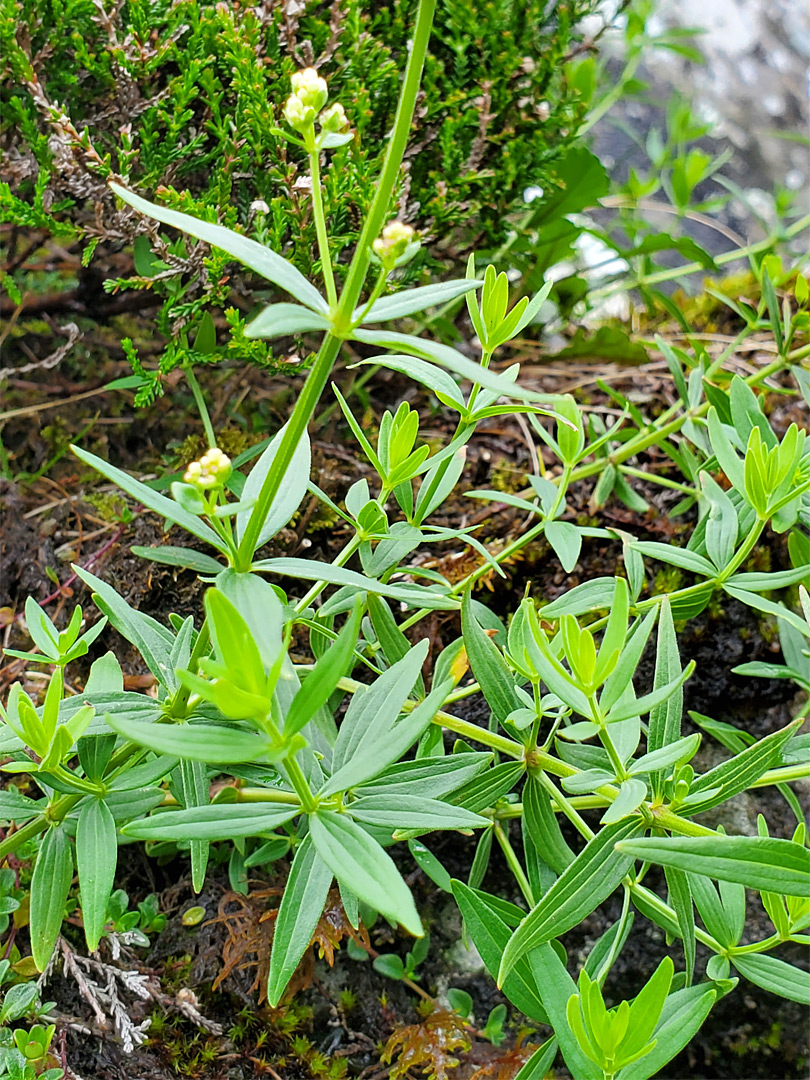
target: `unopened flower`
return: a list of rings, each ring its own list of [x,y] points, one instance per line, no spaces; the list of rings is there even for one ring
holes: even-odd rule
[[[292,129],[300,131],[314,123],[316,114],[315,110],[311,107],[304,105],[301,100],[297,95],[293,94],[288,98],[283,110],[285,119]]]
[[[298,98],[302,105],[314,109],[317,114],[324,106],[328,98],[328,90],[326,81],[318,75],[316,70],[310,67],[294,73],[291,78],[291,83],[294,96]]]
[[[406,253],[407,249],[414,239],[415,233],[412,227],[400,221],[394,221],[385,226],[379,238],[373,242],[373,251],[384,264],[393,264]]]
[[[191,462],[184,473],[184,482],[202,490],[210,490],[222,487],[228,479],[232,470],[230,458],[219,448],[215,447],[205,452],[199,460]]]
[[[349,128],[349,122],[346,116],[343,106],[336,102],[323,112],[320,117],[321,130],[325,132],[334,133],[343,133]]]

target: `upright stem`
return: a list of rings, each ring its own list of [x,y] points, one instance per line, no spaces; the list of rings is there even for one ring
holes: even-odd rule
[[[209,448],[214,448],[217,444],[213,427],[203,393],[192,367],[189,365],[183,368],[188,383],[191,390],[201,418]]]
[[[310,140],[313,144],[308,150],[312,190],[313,213],[319,250],[321,257],[322,270],[330,309],[334,310],[337,305],[337,295],[329,247],[326,225],[320,174],[320,152],[314,145],[314,132],[310,129]]]
[[[375,195],[365,221],[334,316],[335,331],[326,335],[287,425],[272,467],[265,479],[239,547],[236,569],[241,572],[249,571],[263,522],[290,465],[295,451],[306,429],[329,377],[341,345],[341,334],[350,328],[352,314],[360,296],[370,259],[370,245],[379,232],[384,221],[407,143],[428,44],[436,0],[420,0],[413,39],[394,125]]]

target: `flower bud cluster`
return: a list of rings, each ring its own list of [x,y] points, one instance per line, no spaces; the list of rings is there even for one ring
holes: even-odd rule
[[[232,471],[231,460],[223,451],[215,446],[202,455],[200,459],[189,464],[184,474],[184,482],[202,490],[210,490],[220,488],[226,483]]]
[[[328,97],[327,82],[311,67],[295,72],[291,77],[292,93],[284,106],[284,116],[290,126],[295,130],[301,132],[313,125],[326,104]],[[322,130],[337,133],[344,132],[348,125],[343,107],[338,104],[334,104],[320,116]]]
[[[406,253],[408,248],[413,242],[415,238],[415,233],[412,227],[400,221],[393,221],[384,227],[380,236],[372,243],[373,250],[384,266],[392,266]]]

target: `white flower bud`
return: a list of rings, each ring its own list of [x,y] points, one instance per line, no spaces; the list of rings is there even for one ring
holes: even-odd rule
[[[323,112],[320,117],[321,130],[325,132],[334,133],[343,133],[349,128],[349,122],[346,116],[343,106],[336,102]]]
[[[317,114],[323,108],[328,98],[328,88],[325,80],[317,74],[316,70],[310,67],[294,73],[291,79],[293,93],[305,107],[312,108]]]

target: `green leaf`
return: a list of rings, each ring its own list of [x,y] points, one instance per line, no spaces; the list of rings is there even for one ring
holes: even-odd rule
[[[489,706],[498,720],[504,722],[512,712],[523,706],[515,690],[514,679],[499,650],[490,637],[486,634],[472,611],[471,590],[467,589],[462,600],[462,633],[467,654],[474,675],[480,686]]]
[[[541,608],[539,613],[542,618],[558,618],[566,613],[576,616],[599,610],[609,610],[613,603],[615,592],[615,579],[611,577],[598,577],[574,587],[555,600]]]
[[[385,322],[447,303],[480,287],[483,283],[481,279],[464,278],[403,290],[391,296],[383,297],[375,302],[363,319],[363,324]],[[362,307],[353,313],[353,320],[359,319],[362,313]]]
[[[166,546],[146,547],[138,545],[133,545],[130,550],[135,555],[155,562],[194,570],[199,573],[212,574],[218,574],[223,568],[223,564],[209,556],[195,550],[181,547]]]
[[[358,637],[363,605],[356,603],[353,611],[337,638],[318,660],[297,691],[284,720],[284,734],[289,736],[301,730],[328,701],[341,678],[351,673],[351,663]]]
[[[578,992],[577,987],[552,944],[547,942],[530,952],[529,961],[549,1022],[557,1037],[566,1064],[575,1080],[594,1080],[594,1063],[584,1055],[567,1019],[567,1005],[570,998]]]
[[[110,186],[117,196],[142,213],[219,248],[266,279],[287,291],[309,307],[317,311],[328,313],[328,305],[314,286],[288,261],[267,247],[226,227],[200,220],[189,215],[156,205],[111,181]]]
[[[522,922],[508,943],[503,955],[498,981],[500,985],[518,958],[543,943],[566,932],[588,915],[613,892],[632,865],[633,857],[630,853],[620,853],[616,846],[619,841],[634,835],[644,828],[637,819],[606,826],[589,842]]]
[[[660,1021],[653,1034],[655,1044],[652,1050],[642,1058],[620,1070],[616,1080],[647,1080],[655,1075],[690,1042],[705,1020],[717,997],[717,990],[703,983],[674,992],[666,999]]]
[[[297,849],[284,890],[275,925],[269,971],[267,995],[270,1006],[275,1008],[310,942],[324,907],[333,877],[332,872],[316,851],[311,836],[307,835]]]
[[[670,768],[671,766],[687,762],[694,756],[700,746],[701,738],[700,733],[694,733],[644,755],[630,763],[630,775],[637,775]]]
[[[553,1036],[541,1045],[524,1064],[516,1075],[514,1080],[545,1080],[556,1057],[558,1046],[557,1037]]]
[[[404,584],[400,585],[386,584],[345,568],[298,558],[273,558],[259,561],[253,564],[253,571],[314,581],[323,581],[329,584],[354,588],[363,591],[371,592],[405,603],[412,608],[424,608],[432,610],[457,610],[460,605],[456,600],[446,595],[416,585]]]
[[[540,855],[557,874],[561,874],[575,859],[574,853],[564,839],[548,793],[544,789],[539,780],[529,774],[523,789],[523,819],[530,836]]]
[[[157,513],[168,522],[177,524],[187,531],[223,553],[227,551],[227,546],[219,535],[199,518],[183,509],[179,504],[132,477],[128,474],[93,454],[74,445],[69,448],[80,460],[89,465],[143,505]]]
[[[115,822],[112,814],[103,800],[92,798],[86,802],[80,811],[76,826],[76,854],[83,925],[87,947],[92,952],[97,949],[105,924],[108,903],[113,887],[116,868],[118,847]]]
[[[806,564],[787,571],[768,573],[745,573],[735,574],[726,581],[728,585],[754,592],[768,591],[785,588],[791,585],[802,583],[807,578],[810,571],[810,567]]]
[[[686,668],[677,677],[638,699],[625,701],[621,699],[611,710],[607,718],[610,725],[651,712],[658,707],[675,699],[677,704],[679,697],[677,693],[693,672],[696,666],[694,661],[690,661]],[[672,708],[672,713],[681,716],[676,708]],[[679,727],[674,733],[675,738],[679,737]]]
[[[0,821],[8,822],[12,821],[17,822],[24,821],[37,815],[41,806],[45,805],[20,794],[15,788],[0,789]]]
[[[73,858],[71,846],[64,824],[49,827],[45,834],[40,847],[31,882],[30,895],[30,936],[33,959],[38,970],[44,971],[51,958],[61,928],[65,905],[73,877]]]
[[[682,568],[705,577],[714,578],[717,572],[715,568],[706,558],[690,550],[661,543],[634,541],[630,546],[634,550],[652,559]]]
[[[414,936],[421,937],[424,932],[410,892],[390,857],[369,834],[345,815],[319,809],[316,813],[310,815],[310,834],[319,855],[338,879],[344,881],[359,899],[395,922],[400,922]]]
[[[568,573],[572,572],[579,559],[582,543],[582,531],[570,522],[553,521],[547,523],[545,529],[545,537],[557,555],[564,570]]]
[[[767,736],[743,750],[734,757],[721,763],[697,778],[690,789],[690,795],[696,795],[703,791],[708,794],[703,801],[690,802],[690,814],[701,812],[719,804],[751,787],[753,783],[778,761],[779,752],[801,725],[802,720],[796,720],[782,729]]]
[[[349,367],[354,368],[360,366],[381,366],[404,374],[433,391],[441,402],[449,407],[462,411],[466,409],[464,396],[455,380],[443,369],[424,360],[404,354],[388,353],[367,358]]]
[[[492,761],[491,753],[468,752],[449,755],[443,758],[419,759],[401,762],[391,765],[373,778],[365,782],[355,790],[358,795],[376,794],[385,791],[394,799],[399,793],[437,799],[448,795],[482,773]]]
[[[411,643],[399,627],[388,604],[384,600],[373,594],[368,595],[368,609],[374,631],[382,648],[385,659],[390,665],[400,660],[410,651]],[[425,691],[424,682],[420,674],[416,682],[417,692],[420,697],[424,696]]]
[[[271,747],[267,738],[237,728],[220,725],[194,723],[178,724],[149,724],[119,719],[108,713],[105,718],[110,727],[120,735],[159,754],[165,754],[180,758],[212,764],[227,764],[260,760],[269,760],[280,755],[271,753]]]
[[[122,834],[140,840],[190,840],[194,839],[210,841],[261,835],[268,833],[300,812],[300,806],[292,805],[277,809],[264,809],[261,804],[225,804],[219,803],[183,810],[162,812],[144,820],[132,822],[122,828]]]
[[[462,808],[441,801],[408,794],[380,794],[360,797],[348,804],[348,810],[354,819],[368,824],[388,827],[398,830],[424,829],[430,830],[479,828],[489,824],[489,820]]]
[[[512,399],[524,401],[550,401],[550,395],[539,394],[518,385],[503,375],[475,363],[453,348],[415,336],[388,331],[354,330],[352,336],[358,341],[387,348],[399,353],[406,350],[435,361],[464,379]]]
[[[637,779],[628,779],[621,783],[618,795],[605,812],[600,820],[600,824],[607,825],[620,821],[634,812],[645,799],[647,792],[647,787],[645,783]]]
[[[264,545],[288,523],[298,509],[306,493],[311,471],[311,453],[309,435],[304,431],[282,480],[279,488],[263,520],[254,551]],[[275,468],[275,461],[287,427],[286,423],[274,436],[250,472],[240,496],[241,501],[248,502],[258,499],[267,475]],[[241,541],[251,520],[260,513],[260,507],[255,505],[250,509],[239,513],[236,518],[236,531],[237,541]]]
[[[366,690],[351,717],[348,710],[342,722],[336,743],[333,760],[336,770],[321,790],[322,795],[333,794],[363,784],[399,758],[419,739],[432,721],[450,689],[450,684],[446,683],[434,689],[422,703],[402,719],[397,719],[403,698],[403,687],[412,673],[414,662],[409,656],[410,663],[399,675],[397,680],[383,682],[388,672],[375,681],[370,692]],[[384,699],[380,700],[384,690],[392,685],[390,704]],[[424,651],[419,649],[417,661]],[[341,738],[345,730],[347,737]]]
[[[733,964],[742,975],[751,982],[773,993],[805,1005],[810,1005],[810,979],[807,972],[775,957],[763,953],[737,954],[732,953],[731,960]]]
[[[724,590],[732,597],[753,608],[775,616],[787,622],[805,636],[810,638],[810,627],[806,621],[789,609],[755,593],[735,587],[726,582],[723,586]]]
[[[431,880],[443,891],[450,893],[452,891],[450,874],[439,860],[422,842],[415,838],[410,838],[408,842],[408,848],[414,860],[427,877]]]
[[[503,951],[511,935],[510,927],[501,917],[497,909],[489,902],[492,898],[469,887],[460,881],[454,879],[451,883],[453,894],[472,940],[491,976],[497,977]],[[503,985],[503,993],[524,1015],[537,1023],[547,1023],[548,1019],[537,984],[527,958],[523,957],[518,960]]]
[[[709,502],[710,509],[705,532],[706,549],[709,557],[719,570],[723,570],[728,564],[733,556],[739,527],[736,509],[730,498],[707,473],[701,473],[700,479],[704,494]]]
[[[462,788],[453,793],[450,801],[473,812],[478,812],[493,805],[501,797],[511,791],[525,770],[524,762],[505,761],[494,766],[465,784]]]
[[[696,937],[692,898],[688,875],[684,871],[671,867],[665,867],[665,873],[669,895],[670,904],[675,910],[680,930],[680,935],[683,941],[686,966],[687,985],[691,983],[694,973],[696,950]]]
[[[311,309],[290,303],[277,303],[265,307],[244,329],[245,337],[249,339],[270,339],[312,331],[329,331],[331,327],[329,319]]]
[[[133,608],[108,584],[82,568],[74,566],[74,570],[81,580],[92,589],[94,602],[108,618],[112,626],[135,646],[150,670],[161,684],[173,689],[176,685],[176,680],[168,662],[174,640],[172,633],[149,616]]]
[[[806,897],[810,886],[810,851],[794,841],[760,837],[726,836],[717,836],[648,838],[623,840],[616,845],[618,850],[635,858],[702,874],[711,878],[739,883],[749,888],[783,894]]]
[[[175,773],[179,797],[183,807],[188,809],[210,805],[209,787],[207,766],[203,762],[184,760],[179,763]],[[192,886],[194,892],[199,893],[203,887],[209,855],[209,845],[207,841],[195,839],[190,841],[190,851]]]

